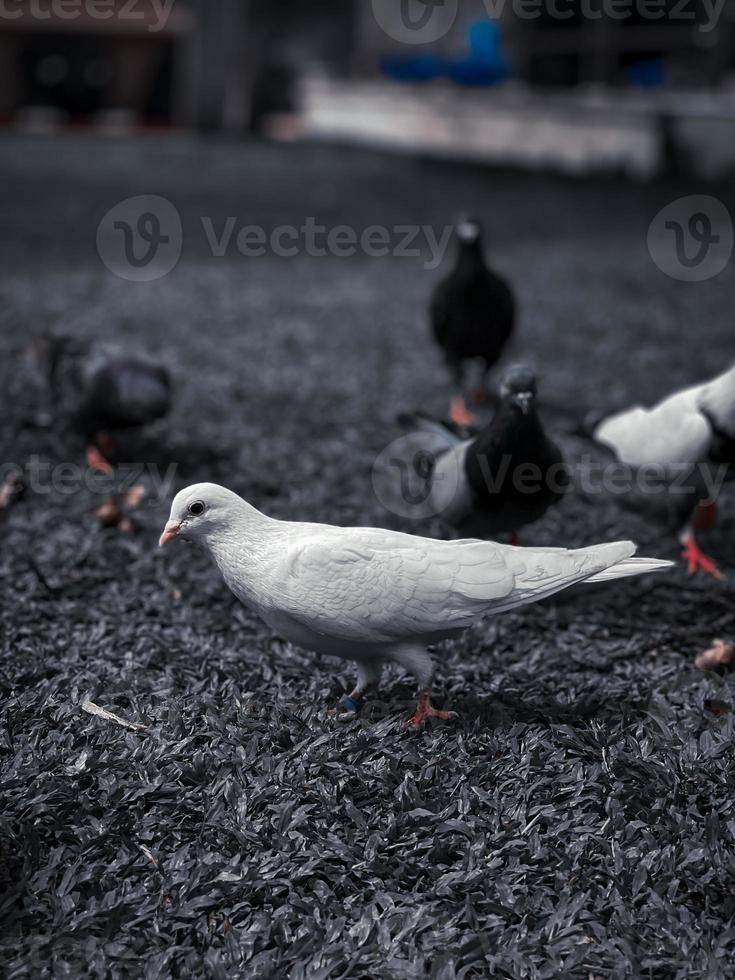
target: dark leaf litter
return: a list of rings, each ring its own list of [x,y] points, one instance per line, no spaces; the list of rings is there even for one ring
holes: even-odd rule
[[[439,656],[438,697],[460,713],[459,723],[406,735],[397,723],[413,701],[410,680],[392,673],[362,722],[338,728],[321,713],[350,681],[350,666],[316,658],[282,644],[232,599],[213,568],[192,548],[155,549],[169,503],[149,491],[130,536],[96,525],[96,493],[40,493],[31,487],[0,514],[2,756],[1,911],[3,976],[29,977],[462,978],[716,978],[734,976],[735,764],[733,760],[733,674],[701,674],[692,660],[718,636],[733,637],[733,586],[686,579],[685,573],[578,592],[476,629]],[[211,258],[199,217],[276,226],[313,215],[326,224],[444,224],[465,207],[486,220],[497,266],[517,286],[522,315],[513,357],[532,356],[542,373],[551,431],[573,431],[564,410],[617,406],[714,373],[732,356],[733,269],[712,282],[692,286],[664,278],[645,252],[647,224],[659,208],[692,188],[565,181],[312,146],[291,148],[156,139],[120,145],[81,137],[55,144],[5,135],[2,160],[3,268],[2,444],[4,461],[83,459],[56,431],[33,429],[14,353],[33,332],[51,327],[140,345],[167,360],[177,377],[177,406],[155,461],[179,463],[175,487],[204,478],[226,483],[275,515],[321,521],[401,525],[382,512],[369,487],[372,459],[398,432],[394,420],[400,410],[443,411],[449,389],[440,358],[426,342],[425,304],[435,277],[415,258]],[[128,283],[105,272],[94,251],[96,223],[115,202],[137,193],[164,193],[183,213],[185,252],[176,271],[153,285]],[[525,533],[526,544],[579,544],[632,535],[650,555],[677,557],[669,534],[609,499],[574,497]],[[718,527],[703,543],[735,575],[732,492],[727,494]],[[730,188],[714,191],[732,208]]]

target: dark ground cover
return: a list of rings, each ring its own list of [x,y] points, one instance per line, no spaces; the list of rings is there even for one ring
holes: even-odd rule
[[[701,674],[692,667],[693,655],[734,626],[733,586],[672,575],[577,592],[475,629],[439,655],[438,691],[461,716],[456,724],[407,735],[398,724],[414,695],[410,678],[388,674],[380,701],[363,723],[338,728],[320,713],[350,681],[350,666],[317,658],[279,642],[232,598],[204,556],[180,544],[160,553],[155,542],[168,512],[167,497],[141,509],[135,536],[97,528],[92,491],[66,492],[33,492],[0,516],[1,883],[2,971],[5,976],[418,977],[732,977],[735,847],[734,679]],[[427,337],[424,310],[434,274],[415,258],[211,257],[200,216],[273,226],[314,216],[324,224],[445,224],[465,207],[487,220],[498,266],[516,282],[523,309],[515,356],[534,358],[552,406],[613,407],[714,373],[733,357],[733,275],[695,286],[665,278],[645,251],[648,222],[664,203],[700,188],[573,182],[321,147],[292,148],[148,139],[132,145],[81,138],[52,142],[5,136],[2,143],[1,459],[83,462],[80,445],[26,424],[32,409],[18,370],[17,350],[32,333],[50,328],[140,345],[166,358],[176,374],[178,399],[162,449],[146,448],[148,460],[179,463],[172,489],[203,478],[223,482],[276,516],[340,523],[401,524],[383,512],[371,489],[371,461],[395,434],[398,410],[445,408],[448,379]],[[178,269],[157,283],[136,285],[109,274],[94,251],[97,222],[116,201],[140,193],[164,193],[181,211],[186,244]],[[651,555],[676,558],[675,538],[615,500],[574,495],[525,534],[525,543],[578,545],[630,535]],[[717,529],[702,540],[735,575],[733,492],[728,493]],[[88,699],[143,727],[131,730],[83,711]],[[554,410],[551,428],[570,429],[565,412]],[[732,208],[732,188],[714,190]]]

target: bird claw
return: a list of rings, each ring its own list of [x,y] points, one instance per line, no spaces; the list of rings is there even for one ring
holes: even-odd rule
[[[403,728],[412,728],[416,729],[420,728],[422,724],[430,718],[434,718],[447,721],[455,721],[459,716],[457,712],[432,709],[425,712],[418,711],[410,719],[406,719],[403,723]]]
[[[467,408],[464,400],[460,395],[452,399],[449,412],[451,420],[456,424],[460,426],[469,426],[473,425],[475,421],[475,417]]]
[[[687,562],[689,575],[693,575],[700,571],[710,575],[718,580],[723,580],[725,577],[713,560],[711,559],[701,551],[696,541],[692,536],[686,540],[684,549],[682,553],[682,558]]]
[[[447,721],[457,720],[458,716],[457,712],[437,709],[431,703],[430,696],[426,693],[421,693],[415,714],[409,719],[403,722],[403,728],[418,728],[426,721],[431,718]]]

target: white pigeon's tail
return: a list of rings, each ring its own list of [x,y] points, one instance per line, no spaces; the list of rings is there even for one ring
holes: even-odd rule
[[[674,566],[673,562],[665,560],[632,557],[623,560],[599,573],[585,579],[585,583],[601,583],[617,579],[636,576],[666,570]]]
[[[525,564],[522,571],[515,573],[515,587],[510,595],[503,599],[492,603],[492,613],[496,614],[520,606],[540,601],[578,584],[601,583],[620,578],[664,570],[672,566],[673,562],[643,558],[633,558],[637,546],[631,541],[623,541],[600,544],[576,550],[557,548],[540,549],[528,548],[511,548]]]
[[[618,541],[579,549],[575,554],[586,557],[586,574],[581,580],[586,583],[601,583],[621,578],[630,577],[664,570],[673,566],[672,562],[663,560],[633,557],[638,549],[632,541]]]

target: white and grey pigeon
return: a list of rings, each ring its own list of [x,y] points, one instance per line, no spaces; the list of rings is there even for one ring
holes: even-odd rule
[[[715,516],[715,500],[711,499],[712,487],[721,484],[723,475],[730,478],[735,474],[735,364],[721,375],[710,381],[678,391],[650,408],[638,406],[610,416],[597,425],[593,434],[595,440],[612,451],[618,460],[634,469],[656,466],[671,484],[671,497],[675,505],[679,536],[690,573],[702,570],[718,578],[724,577],[715,563],[701,551],[694,532],[710,528]]]
[[[262,618],[279,637],[308,650],[353,660],[358,664],[358,680],[353,693],[340,704],[346,715],[358,712],[363,695],[379,681],[383,664],[394,661],[417,677],[420,693],[416,712],[407,724],[418,726],[429,717],[448,718],[454,715],[433,708],[429,692],[434,668],[426,646],[456,636],[480,620],[547,597],[579,582],[602,582],[669,568],[670,562],[633,557],[636,546],[628,542],[597,545],[579,550],[521,548],[474,540],[440,541],[382,529],[290,522],[269,518],[228,489],[205,482],[180,491],[173,500],[170,516],[159,542],[161,546],[176,536],[195,541],[209,551],[231,591]]]
[[[570,490],[570,481],[561,450],[545,431],[537,407],[537,380],[531,369],[519,365],[506,370],[500,390],[501,399],[497,412],[486,426],[471,438],[463,438],[447,424],[420,413],[401,417],[401,421],[415,430],[399,444],[404,451],[402,458],[391,458],[393,487],[386,487],[406,516],[435,515],[459,537],[496,538],[499,534],[511,533],[515,544],[519,529],[538,520]],[[391,504],[390,495],[385,493],[386,503]],[[373,474],[380,479],[382,472]]]

